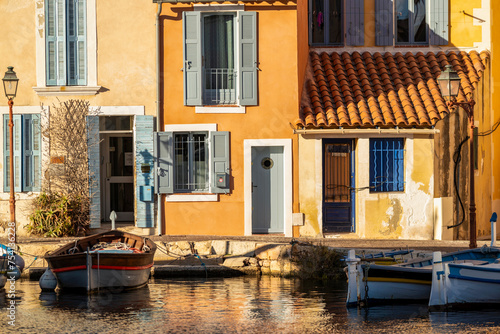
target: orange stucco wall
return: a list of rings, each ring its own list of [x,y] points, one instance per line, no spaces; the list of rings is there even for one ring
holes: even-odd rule
[[[297,2],[278,3],[258,3],[245,5],[245,11],[257,11],[258,57],[260,71],[258,73],[258,106],[246,107],[246,114],[197,114],[194,107],[185,107],[183,99],[183,71],[182,12],[193,9],[190,5],[182,4],[164,5],[161,13],[163,49],[162,61],[163,85],[163,124],[217,124],[219,131],[230,131],[231,177],[231,195],[219,195],[219,202],[164,202],[164,234],[197,234],[240,235],[244,234],[244,186],[243,145],[245,139],[293,138],[293,150],[297,150],[296,139],[288,123],[297,118],[298,110],[297,17]],[[293,168],[295,175],[298,168]]]

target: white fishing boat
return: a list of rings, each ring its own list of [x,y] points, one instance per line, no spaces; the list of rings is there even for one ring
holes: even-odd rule
[[[0,289],[4,287],[6,283],[8,278],[19,279],[24,268],[25,264],[24,259],[13,249],[5,245],[0,244]]]
[[[348,292],[346,301],[348,306],[365,306],[369,304],[401,302],[428,302],[430,297],[433,278],[433,257],[429,257],[391,265],[379,265],[362,261],[356,257],[352,249],[347,259]],[[482,247],[445,254],[441,256],[441,261],[459,264],[495,263],[500,256],[500,248],[494,247]]]
[[[429,308],[434,309],[461,307],[477,304],[487,305],[500,304],[500,258],[492,263],[485,261],[481,261],[461,263],[456,261],[450,262],[441,261],[442,255],[440,251],[433,254],[434,260],[432,272],[432,285],[429,302]]]

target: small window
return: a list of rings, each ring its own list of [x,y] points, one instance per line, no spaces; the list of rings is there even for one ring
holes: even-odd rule
[[[404,139],[370,139],[370,192],[389,192],[404,191]]]
[[[342,35],[344,30],[342,29],[343,23],[343,8],[342,4],[343,0],[314,0],[310,2],[312,16],[311,19],[311,44],[334,45],[341,45],[343,41]]]
[[[424,44],[428,42],[427,36],[428,36],[427,30],[426,11],[426,0],[396,0],[396,8],[395,12],[396,20],[396,44]]]
[[[14,125],[13,132],[14,146],[11,150],[10,143],[9,115],[4,115],[3,119],[4,129],[4,144],[3,148],[4,160],[4,171],[3,175],[4,187],[3,192],[10,192],[10,159],[14,158],[14,187],[16,192],[40,191],[41,183],[41,142],[40,119],[40,114],[26,114],[24,115],[14,115],[13,121]]]

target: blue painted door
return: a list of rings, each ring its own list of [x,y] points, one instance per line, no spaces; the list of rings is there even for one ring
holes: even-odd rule
[[[353,213],[354,193],[354,180],[352,140],[324,140],[323,149],[323,233],[354,232],[354,217]]]
[[[284,233],[284,174],[283,147],[279,146],[261,146],[252,148],[252,233],[256,234],[263,233]]]

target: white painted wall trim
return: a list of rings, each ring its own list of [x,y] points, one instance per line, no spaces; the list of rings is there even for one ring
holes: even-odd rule
[[[200,114],[204,113],[207,114],[245,114],[246,112],[246,107],[244,106],[237,106],[235,107],[195,107],[195,113],[200,113]]]
[[[68,95],[95,95],[101,87],[97,85],[97,37],[96,0],[87,0],[87,67],[87,86],[46,86],[45,27],[45,0],[37,0],[35,13],[36,31],[35,33],[36,37],[35,45],[36,55],[36,82],[37,86],[33,88],[39,96]]]
[[[252,236],[252,181],[251,177],[252,165],[252,160],[251,155],[252,147],[265,146],[276,146],[283,147],[284,173],[284,233],[286,237],[293,237],[292,220],[292,143],[292,139],[249,139],[244,141],[244,218],[245,222],[244,229],[244,236]]]
[[[165,195],[165,202],[214,202],[218,201],[218,195],[216,194],[168,194],[170,195]]]

